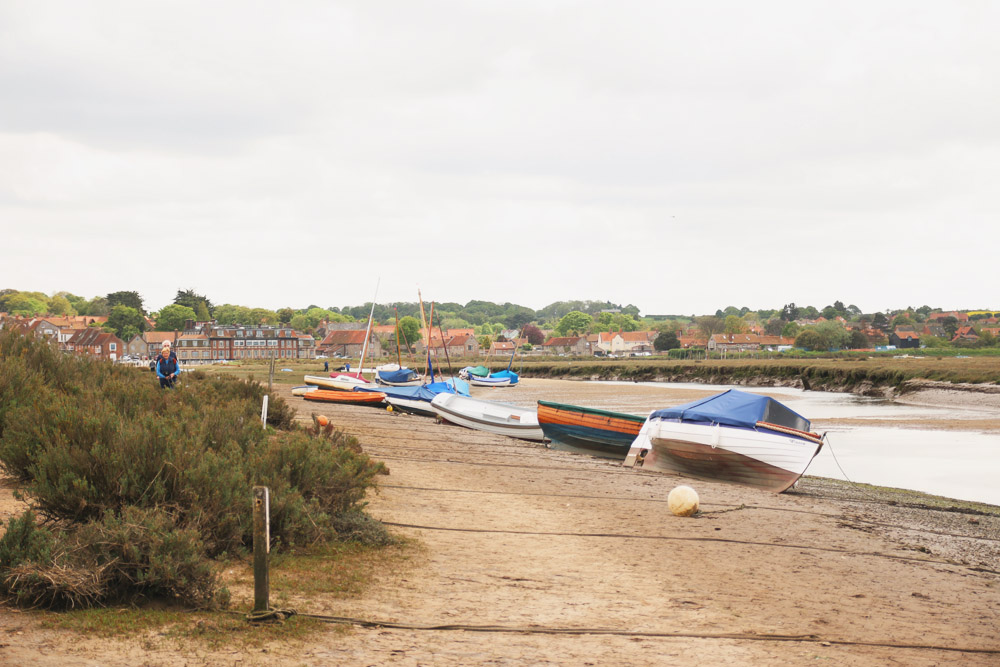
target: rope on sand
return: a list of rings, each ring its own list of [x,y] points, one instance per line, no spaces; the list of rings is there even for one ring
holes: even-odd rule
[[[423,631],[461,631],[470,632],[575,636],[590,635],[678,639],[694,639],[781,642],[797,642],[819,644],[825,646],[862,646],[901,649],[943,651],[957,653],[995,655],[1000,655],[1000,649],[902,643],[883,641],[860,641],[825,638],[815,634],[790,635],[759,633],[725,633],[634,631],[605,628],[568,628],[564,627],[451,624],[417,624],[387,621],[378,621],[348,617],[305,613],[299,613],[300,616],[330,623],[371,628],[384,628]]]

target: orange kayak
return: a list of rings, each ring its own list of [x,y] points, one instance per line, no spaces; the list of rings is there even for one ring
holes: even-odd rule
[[[320,389],[303,394],[304,400],[345,404],[378,404],[385,401],[386,395],[381,392],[361,392],[330,390],[325,390]]]

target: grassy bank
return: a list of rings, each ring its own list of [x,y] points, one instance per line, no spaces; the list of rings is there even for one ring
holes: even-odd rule
[[[884,389],[905,392],[912,381],[925,380],[957,384],[961,383],[1000,385],[1000,357],[991,356],[955,357],[906,357],[875,356],[863,357],[789,359],[781,358],[676,360],[660,358],[603,359],[589,357],[516,360],[512,368],[528,377],[560,378],[565,379],[682,382],[763,386],[804,386],[812,390],[841,391],[861,393],[884,393]],[[322,374],[323,360],[280,361],[272,380],[276,384],[302,384],[304,374]],[[252,377],[265,383],[268,379],[268,365],[262,361],[201,367],[213,373],[244,378]],[[482,363],[484,359],[454,360],[453,368]],[[492,363],[494,370],[506,367],[505,363]]]

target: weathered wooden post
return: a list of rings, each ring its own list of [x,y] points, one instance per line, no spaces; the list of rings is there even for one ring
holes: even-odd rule
[[[256,485],[253,489],[253,539],[254,559],[253,563],[254,575],[254,613],[269,611],[269,578],[268,565],[269,543],[269,488]]]

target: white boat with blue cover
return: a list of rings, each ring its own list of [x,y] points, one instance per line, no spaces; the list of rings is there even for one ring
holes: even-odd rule
[[[823,437],[810,431],[810,421],[772,398],[733,389],[707,398],[651,413],[642,427],[626,458],[625,464],[667,471],[698,478],[738,483],[775,492],[785,491],[799,479],[822,447]]]

